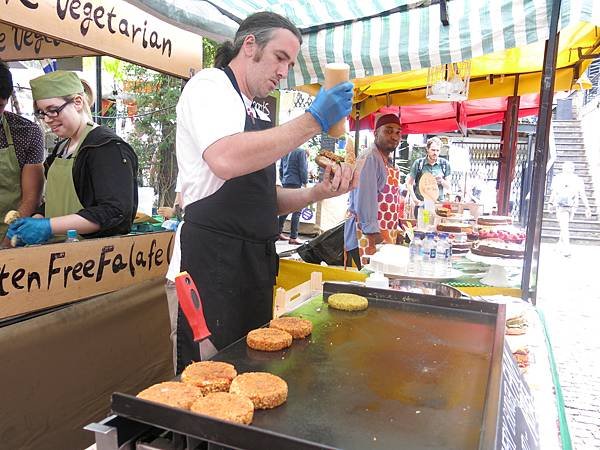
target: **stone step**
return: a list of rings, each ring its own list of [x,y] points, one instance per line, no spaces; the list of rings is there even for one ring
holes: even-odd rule
[[[583,136],[576,137],[572,136],[560,135],[555,135],[555,142],[558,143],[583,143]]]
[[[596,213],[592,213],[590,220],[586,218],[582,208],[577,209],[582,212],[576,212],[572,223],[577,222],[593,223],[595,222],[600,223],[600,216]],[[556,220],[556,214],[554,210],[551,211],[546,209],[543,212],[543,219],[544,223],[547,221]]]
[[[569,161],[574,162],[583,163],[583,164],[587,163],[587,159],[585,155],[585,154],[572,153],[566,152],[561,153],[557,152],[557,159],[563,162]]]
[[[586,220],[571,220],[569,224],[569,230],[591,230],[594,232],[600,232],[600,222],[596,221]],[[542,229],[558,229],[559,225],[557,219],[547,218],[543,218],[543,224]]]
[[[566,151],[564,150],[571,151],[573,150],[584,151],[585,153],[586,149],[585,144],[578,143],[572,144],[568,144],[564,143],[562,144],[556,144],[555,147],[557,151]]]
[[[582,136],[583,132],[580,127],[554,127],[553,131],[554,131],[555,135],[574,134],[574,135],[581,134]]]
[[[570,243],[572,244],[585,245],[589,245],[600,246],[600,238],[592,238],[594,237],[584,238],[570,236]],[[542,242],[549,243],[554,243],[558,242],[558,235],[554,236],[555,235],[549,235],[542,233]]]
[[[600,230],[577,229],[573,229],[569,229],[570,238],[595,239],[600,239]],[[560,234],[560,229],[557,225],[556,227],[543,227],[542,234],[551,237],[558,237]]]
[[[579,148],[568,147],[564,148],[557,148],[556,151],[557,154],[573,154],[585,156],[587,154],[587,150],[584,148]]]

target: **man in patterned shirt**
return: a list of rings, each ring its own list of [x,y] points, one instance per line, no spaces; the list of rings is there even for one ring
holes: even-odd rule
[[[0,59],[0,247],[7,247],[9,243],[5,236],[7,226],[3,222],[6,213],[11,210],[18,210],[22,217],[29,217],[40,204],[44,183],[43,163],[44,159],[44,143],[42,131],[36,124],[24,118],[5,110],[13,91],[12,76],[7,65]]]

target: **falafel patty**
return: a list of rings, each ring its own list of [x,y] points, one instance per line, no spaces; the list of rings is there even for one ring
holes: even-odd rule
[[[297,317],[280,317],[270,321],[269,327],[285,331],[292,335],[293,339],[301,339],[311,334],[312,330],[312,324],[309,320]]]
[[[203,396],[202,390],[195,386],[179,382],[174,382],[170,381],[160,383],[153,385],[137,394],[137,397],[147,400],[163,404],[170,406],[189,410],[192,404],[199,398]]]
[[[337,293],[329,296],[327,301],[329,306],[335,309],[347,311],[361,311],[367,309],[368,305],[368,298],[359,295],[348,293]]]
[[[227,392],[232,380],[238,375],[233,365],[224,362],[210,361],[203,361],[190,364],[184,370],[181,375],[182,382],[196,386],[201,389],[204,395],[213,392]]]
[[[270,373],[264,372],[250,372],[239,375],[233,380],[230,388],[230,392],[248,397],[253,402],[255,409],[269,409],[274,408],[284,403],[287,399],[288,389],[287,383],[281,378]]]
[[[191,411],[197,413],[237,423],[248,424],[252,423],[254,409],[253,402],[245,396],[226,392],[215,392],[198,399],[191,406]]]
[[[291,334],[285,331],[274,328],[261,328],[250,331],[248,334],[246,340],[248,346],[253,349],[261,351],[278,351],[290,347],[293,339]]]

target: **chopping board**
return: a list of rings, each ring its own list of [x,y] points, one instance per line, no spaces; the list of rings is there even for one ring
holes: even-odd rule
[[[420,178],[418,184],[419,190],[421,194],[425,200],[430,200],[434,202],[438,201],[439,193],[439,189],[437,181],[435,177],[430,173],[423,173]]]

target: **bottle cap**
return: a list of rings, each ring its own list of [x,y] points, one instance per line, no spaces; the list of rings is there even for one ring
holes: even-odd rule
[[[67,238],[77,238],[77,231],[72,229],[68,230],[67,231],[67,235],[66,233]]]

